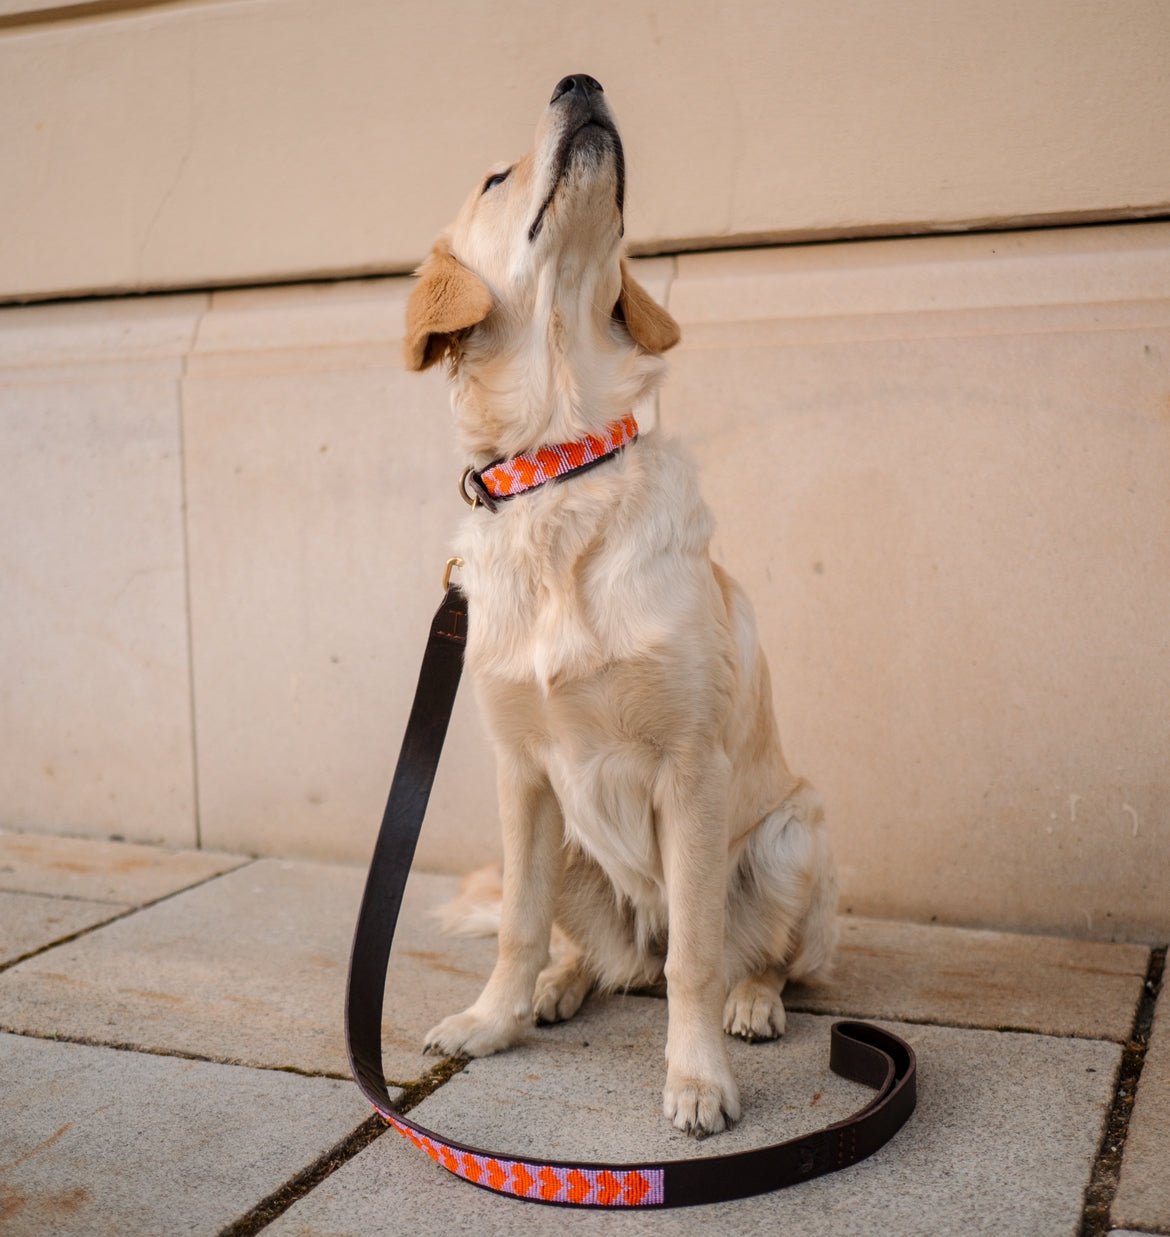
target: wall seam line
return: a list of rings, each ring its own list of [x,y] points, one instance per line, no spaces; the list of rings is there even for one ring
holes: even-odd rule
[[[189,520],[185,394],[189,359],[197,341],[203,320],[211,308],[212,297],[207,293],[204,305],[196,317],[187,345],[182,353],[177,388],[177,416],[180,494],[181,549],[183,558],[184,608],[187,654],[188,708],[190,731],[190,757],[194,843],[196,849],[203,849],[201,811],[199,750],[196,703],[195,660],[195,640],[193,619]]]

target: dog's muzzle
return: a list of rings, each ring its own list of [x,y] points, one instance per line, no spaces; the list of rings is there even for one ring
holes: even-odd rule
[[[603,88],[595,78],[586,74],[574,74],[562,78],[554,89],[549,105],[566,111],[562,136],[555,156],[556,170],[547,196],[541,205],[529,229],[528,242],[534,242],[541,233],[547,211],[553,202],[585,130],[593,129],[596,136],[606,134],[613,153],[616,184],[615,203],[620,223],[619,234],[624,234],[624,190],[625,186],[624,155],[621,140],[605,99]]]

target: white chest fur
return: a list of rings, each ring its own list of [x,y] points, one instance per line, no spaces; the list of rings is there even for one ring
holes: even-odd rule
[[[617,890],[636,907],[654,914],[664,902],[655,813],[656,787],[679,713],[694,703],[671,697],[687,681],[715,681],[707,665],[695,675],[693,662],[718,660],[721,651],[696,645],[694,631],[712,631],[712,622],[696,622],[696,611],[720,605],[706,553],[712,522],[696,491],[691,462],[670,444],[642,440],[622,456],[580,477],[512,500],[496,512],[471,512],[459,542],[470,609],[467,661],[496,745],[512,746],[540,765],[564,810],[566,833],[604,868]]]

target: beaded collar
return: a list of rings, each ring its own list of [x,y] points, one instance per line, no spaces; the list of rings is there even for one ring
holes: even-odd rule
[[[638,425],[631,412],[608,425],[601,435],[589,435],[572,442],[547,445],[530,452],[497,462],[478,472],[471,468],[465,470],[460,485],[460,493],[471,506],[482,505],[494,512],[500,503],[553,481],[559,481],[587,470],[607,460],[638,437]]]

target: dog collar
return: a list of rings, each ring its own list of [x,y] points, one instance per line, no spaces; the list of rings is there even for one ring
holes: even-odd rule
[[[639,431],[634,415],[630,413],[608,425],[602,435],[588,435],[576,441],[543,446],[534,451],[499,461],[478,472],[471,468],[466,469],[460,481],[460,494],[471,507],[481,504],[494,512],[500,503],[553,481],[559,481],[586,471],[616,454],[637,438]]]

